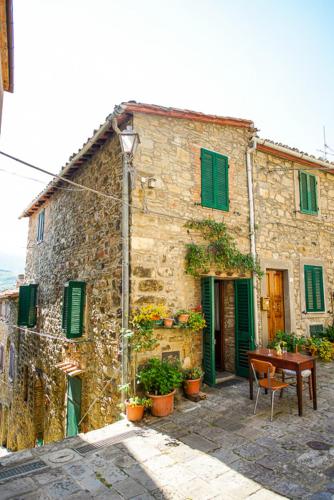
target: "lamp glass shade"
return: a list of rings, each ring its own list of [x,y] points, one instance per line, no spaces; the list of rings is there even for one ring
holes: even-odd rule
[[[122,131],[119,137],[120,137],[121,147],[122,147],[122,151],[127,154],[134,154],[135,151],[139,141],[138,135],[129,125],[126,130]]]

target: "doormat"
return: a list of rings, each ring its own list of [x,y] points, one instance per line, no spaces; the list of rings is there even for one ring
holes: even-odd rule
[[[246,382],[246,379],[240,378],[233,378],[235,379],[230,379],[222,382],[213,386],[216,389],[223,389],[227,387],[238,385]]]

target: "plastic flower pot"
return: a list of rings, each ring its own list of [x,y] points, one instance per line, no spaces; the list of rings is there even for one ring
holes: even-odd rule
[[[171,318],[165,318],[164,321],[164,326],[168,328],[171,328],[173,325],[174,320]]]
[[[144,405],[134,405],[126,404],[126,415],[128,420],[134,422],[142,420],[144,413]]]
[[[200,392],[201,382],[201,378],[197,378],[199,379],[190,380],[190,379],[184,381],[184,390],[187,395],[194,395],[199,393]]]
[[[149,394],[148,396],[152,401],[151,413],[154,416],[162,417],[167,416],[173,413],[174,407],[174,397],[176,390],[166,395],[153,395]]]

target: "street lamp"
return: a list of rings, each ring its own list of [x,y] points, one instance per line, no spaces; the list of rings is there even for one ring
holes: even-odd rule
[[[135,154],[137,147],[140,142],[139,135],[133,129],[131,125],[128,125],[124,130],[119,133],[120,144],[122,149],[122,153],[126,155],[130,155],[132,156]]]

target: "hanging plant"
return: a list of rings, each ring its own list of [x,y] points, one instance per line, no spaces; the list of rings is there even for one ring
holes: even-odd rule
[[[254,260],[251,254],[244,254],[239,251],[233,238],[228,232],[225,223],[221,222],[216,222],[210,219],[206,219],[199,221],[190,221],[185,224],[186,228],[198,231],[207,243],[201,245],[193,243],[187,244],[186,263],[186,273],[196,277],[208,273],[212,267],[217,272],[221,272],[225,270],[244,272],[255,272],[261,278],[263,274],[258,262]]]

